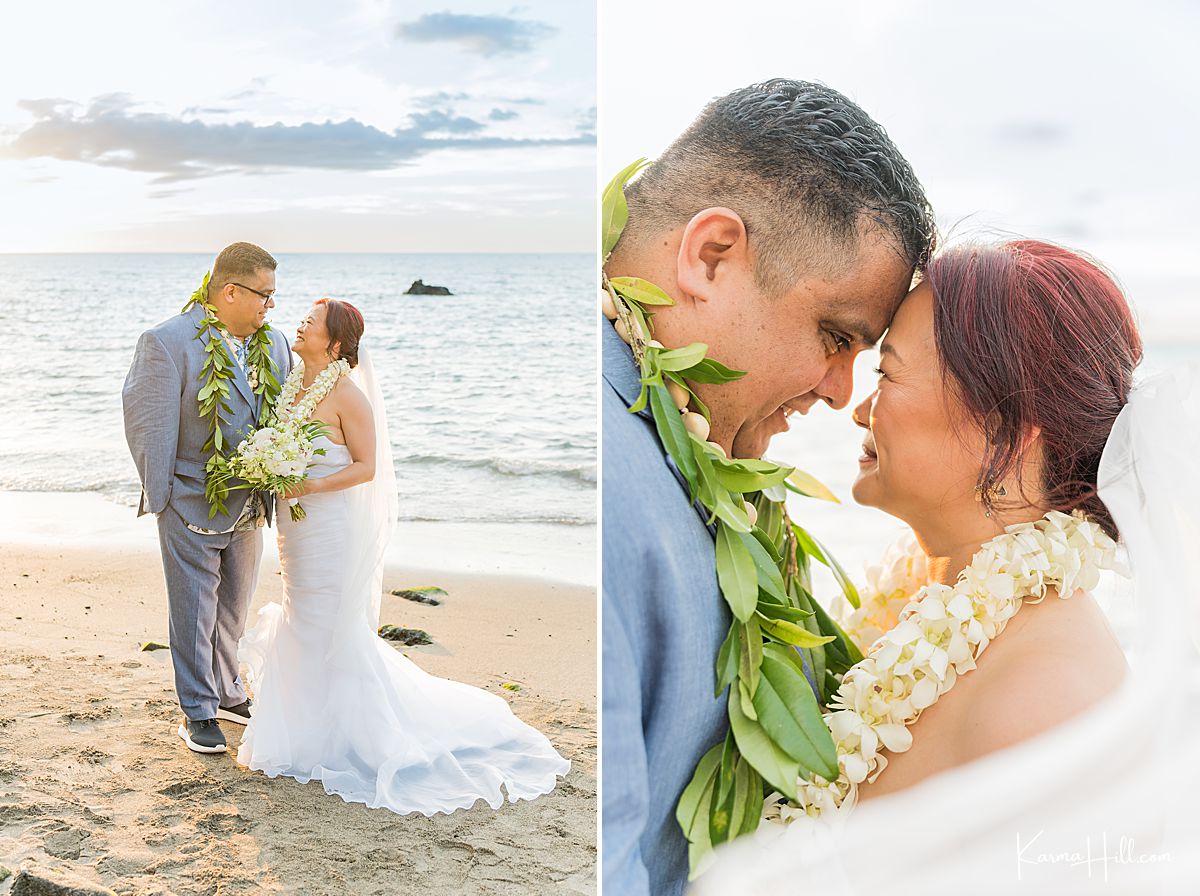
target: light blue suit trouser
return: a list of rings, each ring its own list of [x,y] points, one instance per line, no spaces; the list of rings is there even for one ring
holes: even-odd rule
[[[169,505],[157,517],[169,606],[169,635],[177,695],[184,714],[191,720],[215,719],[218,706],[235,706],[246,699],[238,668],[237,647],[245,627],[246,618],[259,571],[263,548],[261,529],[206,536],[189,530],[177,512]]]

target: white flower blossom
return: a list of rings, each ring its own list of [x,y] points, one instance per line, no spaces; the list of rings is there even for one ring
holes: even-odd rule
[[[847,811],[856,803],[859,783],[874,781],[887,765],[881,749],[900,754],[912,747],[909,726],[955,684],[958,675],[973,670],[980,655],[1024,603],[1043,600],[1048,588],[1055,587],[1061,600],[1096,587],[1101,569],[1123,570],[1117,561],[1117,544],[1096,524],[1081,514],[1048,513],[1040,520],[1008,527],[1005,532],[981,546],[954,586],[926,582],[927,567],[911,534],[889,550],[881,566],[867,568],[868,587],[860,590],[861,606],[857,611],[845,603],[835,609],[843,628],[864,650],[864,659],[846,672],[823,717],[837,749],[839,777],[831,783],[818,776],[800,779],[795,804],[776,793],[766,799],[762,820],[785,825],[801,817],[817,818]]]

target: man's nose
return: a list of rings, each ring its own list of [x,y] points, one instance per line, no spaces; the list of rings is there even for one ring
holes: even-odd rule
[[[816,390],[823,400],[832,408],[839,410],[847,406],[853,393],[853,357],[839,357],[829,369]]]

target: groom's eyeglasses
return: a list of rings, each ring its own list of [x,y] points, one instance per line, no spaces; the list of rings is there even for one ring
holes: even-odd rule
[[[263,300],[264,308],[273,297],[274,293],[273,292],[269,293],[261,291],[232,281],[232,285],[246,290],[260,296]]]

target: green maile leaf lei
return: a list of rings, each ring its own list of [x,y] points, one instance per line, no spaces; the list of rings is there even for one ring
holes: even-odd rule
[[[693,388],[696,383],[720,386],[746,375],[707,357],[708,346],[700,342],[670,350],[652,338],[654,309],[675,304],[661,288],[639,277],[602,277],[601,297],[604,314],[630,346],[641,375],[641,392],[629,412],[651,411],[660,440],[687,481],[691,499],[709,511],[708,524],[716,526],[715,552],[719,588],[734,618],[716,659],[715,698],[728,689],[729,733],[703,756],[676,807],[676,819],[689,843],[690,878],[696,878],[714,846],[754,831],[760,823],[765,795],[773,790],[795,800],[799,777],[834,779],[839,775],[836,748],[821,713],[840,684],[840,677],[863,657],[860,650],[812,595],[811,562],[829,566],[848,602],[859,607],[858,592],[842,568],[811,534],[790,519],[785,502],[787,491],[834,502],[835,496],[813,477],[794,468],[763,460],[729,458],[718,444],[708,441],[710,413]],[[607,186],[602,196],[602,243],[605,265],[628,220],[625,184],[650,163],[641,158],[621,171]],[[814,676],[815,692],[804,672],[806,663]]]
[[[232,338],[223,322],[217,317],[216,307],[207,300],[211,274],[210,270],[180,311],[185,314],[196,304],[205,311],[194,338],[204,342],[205,358],[198,378],[203,382],[198,394],[198,416],[210,419],[210,434],[202,450],[211,453],[205,465],[205,497],[209,504],[209,519],[228,512],[225,502],[230,492],[229,481],[231,477],[226,450],[227,444],[221,426],[232,412],[229,406],[230,384],[235,376],[235,362],[230,356],[227,338]],[[276,402],[281,388],[278,378],[278,367],[270,355],[270,326],[265,323],[250,337],[247,347],[247,373],[253,392],[261,397],[256,426],[261,427],[272,423]]]

